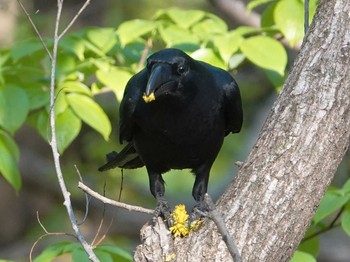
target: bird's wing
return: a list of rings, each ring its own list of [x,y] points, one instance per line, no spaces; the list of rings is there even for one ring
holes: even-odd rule
[[[147,73],[145,69],[138,73],[133,76],[128,82],[125,89],[123,98],[121,102],[119,111],[120,117],[120,126],[119,139],[121,144],[123,140],[131,141],[134,133],[137,127],[134,121],[134,115],[135,109],[145,90],[147,83]]]
[[[140,158],[134,147],[132,142],[129,143],[123,148],[120,153],[113,151],[110,153],[106,155],[107,161],[107,163],[102,166],[97,170],[101,171],[105,171],[114,168],[118,167],[120,168],[133,169],[138,168],[144,166],[144,164]]]
[[[236,82],[233,78],[228,72],[224,70],[210,65],[205,63],[202,63],[212,75],[214,81],[217,88],[218,92],[222,93],[223,97],[221,101],[225,116],[226,125],[225,132],[225,136],[232,132],[232,133],[236,133],[240,132],[242,126],[243,118],[243,114],[241,98],[239,88]]]
[[[240,132],[242,126],[243,120],[243,114],[241,98],[239,88],[235,80],[227,73],[230,77],[225,82],[222,86],[224,90],[224,98],[223,103],[225,115],[226,125],[225,135],[227,135],[232,132],[232,133],[236,133]]]

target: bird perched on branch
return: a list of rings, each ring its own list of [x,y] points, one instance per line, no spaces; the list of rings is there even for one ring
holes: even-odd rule
[[[192,193],[196,203],[194,210],[205,211],[204,196],[207,190],[210,169],[222,145],[225,136],[231,133],[236,133],[240,131],[242,124],[243,116],[240,93],[237,84],[228,72],[200,61],[196,61],[180,50],[169,48],[154,53],[147,60],[146,68],[133,76],[127,84],[120,106],[120,142],[126,141],[127,145],[118,153],[114,152],[107,154],[107,163],[98,170],[103,171],[116,167],[131,169],[146,166],[149,178],[150,190],[157,201],[156,214],[170,220],[170,208],[164,197],[165,188],[162,174],[172,169],[191,169],[195,176],[195,180]],[[194,211],[191,216],[192,221],[198,217]]]

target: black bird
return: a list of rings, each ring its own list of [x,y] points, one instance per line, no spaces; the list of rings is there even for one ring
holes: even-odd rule
[[[205,212],[203,199],[207,189],[210,169],[222,145],[225,136],[231,133],[236,133],[240,131],[242,124],[243,116],[240,93],[238,85],[228,72],[203,62],[195,60],[178,49],[168,48],[152,54],[147,60],[147,67],[133,76],[127,84],[120,107],[120,143],[127,140],[128,144],[118,153],[114,152],[107,154],[107,163],[98,170],[103,171],[117,167],[131,169],[146,166],[149,178],[150,190],[157,201],[156,213],[169,220],[170,214],[170,209],[164,197],[165,188],[162,174],[172,169],[191,169],[195,176],[192,194],[197,203],[194,208]],[[197,215],[191,215],[192,220],[196,219]]]

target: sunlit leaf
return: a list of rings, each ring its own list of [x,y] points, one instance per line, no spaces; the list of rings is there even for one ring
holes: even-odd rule
[[[205,16],[205,12],[197,10],[184,10],[177,8],[169,8],[171,9],[167,9],[163,10],[163,14],[164,14],[168,15],[171,20],[177,25],[180,27],[187,29],[197,22],[199,21]]]
[[[327,191],[322,199],[318,208],[315,215],[314,214],[313,222],[316,224],[326,217],[330,215],[337,210],[343,206],[346,202],[350,200],[350,194],[343,195],[336,192],[337,191],[333,192]]]
[[[223,61],[212,49],[206,48],[201,48],[203,49],[199,49],[191,54],[191,55],[194,59],[202,61],[218,67],[225,69],[226,67]]]
[[[279,28],[285,37],[289,42],[291,46],[295,46],[299,41],[301,41],[304,35],[304,27],[303,22],[304,12],[303,3],[298,0],[285,0],[281,1],[278,1],[274,10],[274,19],[278,28]]]
[[[79,93],[91,96],[91,91],[88,86],[87,87],[84,83],[77,81],[66,81],[62,83],[58,86],[58,89],[63,91],[66,93]]]
[[[16,131],[24,122],[27,116],[29,109],[29,104],[27,96],[25,92],[21,88],[11,85],[4,87],[0,87],[0,126],[12,133]]]
[[[106,53],[111,49],[113,48],[117,41],[116,38],[116,34],[115,29],[111,28],[90,28],[86,31],[87,39],[89,40],[100,50],[104,53]]]
[[[193,26],[191,30],[196,36],[202,40],[206,41],[210,39],[213,35],[219,35],[227,33],[228,27],[227,29],[227,24],[222,20],[216,16],[209,14],[208,14],[206,19],[203,20]]]
[[[97,131],[103,136],[105,140],[108,140],[111,130],[111,125],[109,120],[105,113],[99,105],[93,100],[89,97],[81,94],[72,93],[67,95],[67,99],[69,104],[73,110],[76,115],[82,120]]]
[[[179,44],[185,43],[187,44],[191,43],[194,44],[198,44],[199,40],[197,36],[189,31],[175,25],[171,25],[166,27],[158,29],[162,39],[166,44],[169,47]]]
[[[60,48],[64,48],[63,49],[76,55],[79,60],[83,61],[84,59],[84,55],[85,47],[84,42],[77,38],[71,36],[67,36],[63,38],[60,43]]]
[[[152,21],[137,19],[133,20],[122,23],[119,27],[117,32],[121,43],[124,46],[129,43],[138,38],[151,32],[155,29],[156,25],[156,23]]]
[[[240,45],[243,40],[243,38],[238,34],[234,32],[236,31],[232,31],[227,34],[215,36],[213,41],[215,46],[218,50],[225,63],[228,64],[230,59],[233,54],[239,50]]]
[[[284,75],[285,68],[287,64],[287,55],[285,50],[281,43],[269,37],[261,36],[255,36],[246,39],[242,42],[240,48],[244,55],[255,64],[263,68],[273,70],[277,72],[281,75]]]
[[[292,262],[316,262],[316,258],[309,254],[301,251],[297,250],[294,254],[291,260],[289,261]]]
[[[71,109],[67,108],[63,113],[59,114],[56,118],[56,136],[58,147],[59,152],[62,154],[64,151],[72,142],[77,136],[79,134],[81,127],[81,120],[73,113]]]
[[[111,67],[108,71],[100,70],[97,71],[96,74],[97,79],[103,83],[105,85],[112,89],[116,96],[119,102],[122,99],[125,87],[132,75],[130,72],[117,67]]]

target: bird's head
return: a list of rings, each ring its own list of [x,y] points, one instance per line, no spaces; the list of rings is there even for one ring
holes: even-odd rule
[[[168,48],[170,49],[164,49],[151,55],[147,60],[147,64],[148,80],[145,92],[143,98],[146,103],[148,103],[159,98],[169,96],[181,96],[183,93],[183,87],[189,76],[190,69],[193,64],[193,59],[180,50],[176,49]]]

